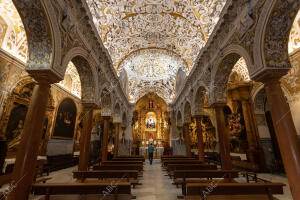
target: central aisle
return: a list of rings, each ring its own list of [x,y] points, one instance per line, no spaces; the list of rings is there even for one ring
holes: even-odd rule
[[[181,195],[181,190],[174,185],[172,185],[172,180],[166,176],[164,175],[166,174],[162,169],[160,160],[153,160],[153,164],[151,165],[149,164],[149,160],[146,160],[144,168],[144,171],[143,176],[140,180],[142,184],[143,185],[139,185],[134,189],[132,190],[132,194],[136,196],[138,200],[175,200],[177,199],[177,195]]]

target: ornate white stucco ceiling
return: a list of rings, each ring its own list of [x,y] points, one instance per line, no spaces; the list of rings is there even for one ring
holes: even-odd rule
[[[15,7],[12,1],[13,0],[0,0],[0,47],[15,57],[21,60],[21,61],[25,62],[27,61],[28,53],[28,47],[26,35],[23,24],[18,12]]]
[[[289,39],[289,53],[293,53],[295,51],[300,48],[300,10],[299,10],[297,15],[293,23],[292,30],[291,28]]]
[[[226,0],[129,0],[87,0],[97,28],[100,36],[105,46],[108,50],[111,56],[116,71],[119,71],[122,67],[127,66],[126,71],[136,66],[140,68],[145,67],[145,69],[127,71],[129,80],[129,100],[135,102],[140,96],[140,91],[146,87],[157,92],[157,94],[169,102],[175,97],[175,78],[177,70],[181,67],[188,73],[192,68],[200,50],[205,44],[219,18],[219,16],[225,4]],[[164,66],[159,68],[166,71],[171,70],[167,73],[151,75],[147,74],[152,68],[154,73],[160,70],[154,70],[155,66]],[[174,58],[177,57],[175,60],[164,63],[165,59]],[[164,80],[161,84],[156,84],[158,80]],[[173,76],[167,79],[166,76]],[[152,82],[146,85],[145,82]],[[155,47],[157,51],[153,53]],[[133,58],[135,54],[138,58]],[[145,62],[140,60],[145,58]],[[144,81],[136,81],[136,79],[142,80]],[[150,67],[151,63],[155,65]],[[139,64],[134,63],[136,60]],[[152,61],[156,59],[160,61]],[[147,80],[143,80],[146,76]],[[162,63],[158,64],[162,60]]]
[[[128,76],[129,94],[129,99],[134,102],[135,102],[146,93],[153,92],[157,93],[160,97],[164,99],[169,103],[170,100],[174,98],[174,87],[176,74],[179,68],[185,65],[184,61],[177,56],[165,50],[159,49],[153,48],[155,49],[145,49],[135,52],[126,58],[126,61],[122,62],[120,66],[120,69],[124,68],[126,71]],[[187,73],[187,68],[184,68],[186,71]]]
[[[63,80],[58,83],[58,85],[59,85],[71,93],[79,98],[81,98],[81,83],[79,75],[77,70],[73,62],[69,62],[69,63],[66,70],[65,75]]]

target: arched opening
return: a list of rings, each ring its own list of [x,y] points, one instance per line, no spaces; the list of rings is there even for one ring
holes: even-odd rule
[[[101,93],[101,97],[100,101],[101,109],[102,116],[111,116],[112,114],[112,103],[110,91],[108,89],[104,88]]]
[[[57,84],[63,87],[66,90],[80,99],[81,99],[81,90],[82,88],[79,74],[73,62],[69,62],[69,63],[66,70],[64,80],[61,81]]]
[[[224,108],[225,121],[230,135],[230,153],[232,160],[234,166],[249,169],[256,171],[264,168],[264,160],[257,128],[256,122],[252,119],[254,114],[253,113],[251,94],[253,88],[256,83],[251,81],[248,70],[249,60],[236,53],[230,53],[224,57],[220,63],[219,68],[217,69],[214,83],[216,88],[215,96],[215,100],[222,103],[226,102],[226,106]]]

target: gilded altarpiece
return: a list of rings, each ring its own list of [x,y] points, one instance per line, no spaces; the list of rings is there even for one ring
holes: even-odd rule
[[[155,94],[150,93],[152,94],[148,94],[139,100],[136,105],[136,110],[133,117],[133,135],[135,143],[141,144],[145,144],[149,143],[154,142],[154,145],[160,144],[165,145],[163,144],[168,144],[169,138],[169,126],[167,120],[167,106],[165,102],[159,97]]]
[[[215,151],[217,142],[216,139],[216,130],[208,116],[203,116],[201,120],[201,124],[203,139],[205,151]],[[191,149],[195,150],[196,149],[198,148],[197,134],[196,129],[196,119],[194,118],[192,118],[192,124],[191,122],[189,126],[189,130],[191,145]]]
[[[20,81],[10,94],[5,102],[3,112],[0,123],[1,127],[1,134],[4,135],[7,141],[8,149],[8,156],[15,156],[22,136],[22,133],[26,116],[33,90],[35,84],[31,78]],[[43,129],[42,139],[40,144],[39,153],[41,155],[46,155],[46,149],[48,137],[49,132],[51,127],[49,124],[49,119],[52,119],[54,109],[52,96],[51,93],[49,98]]]

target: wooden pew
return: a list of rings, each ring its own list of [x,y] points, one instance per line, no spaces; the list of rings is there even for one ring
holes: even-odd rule
[[[105,161],[100,163],[102,164],[100,165],[114,164],[118,165],[127,164],[134,164],[143,165],[143,162],[141,161]]]
[[[100,165],[138,165],[140,170],[142,171],[143,169],[143,162],[139,161],[103,161],[105,162],[101,162]]]
[[[166,158],[175,158],[178,157],[176,158],[181,157],[187,157],[183,155],[163,155],[162,154],[161,159]]]
[[[197,160],[197,159],[189,157],[184,157],[186,158],[170,158],[162,159],[161,162],[163,167],[163,163],[170,161],[175,161],[184,160],[182,161],[189,160]]]
[[[145,157],[141,155],[131,156],[119,155],[121,156],[117,156],[117,158],[145,158]]]
[[[217,170],[217,165],[200,164],[168,164],[167,167],[167,172],[170,177],[170,178],[174,175],[174,171],[177,170]]]
[[[168,172],[176,170],[194,170],[211,169],[217,169],[217,165],[201,164],[168,164],[167,169]]]
[[[166,160],[168,161],[163,161],[163,167],[167,167],[167,165],[172,164],[204,164],[204,163],[198,160]]]
[[[138,160],[138,159],[144,162],[145,162],[145,157],[143,156],[119,156],[115,158],[113,158],[113,160],[116,159],[129,159]]]
[[[168,160],[198,160],[196,158],[192,157],[168,157],[170,158],[166,157],[168,158],[161,158],[161,162]]]
[[[198,200],[203,199],[212,200],[210,199],[219,200],[223,200],[227,199],[236,200],[275,200],[275,198],[271,195],[276,194],[283,194],[283,188],[284,184],[280,183],[213,183],[188,183],[186,186],[186,195],[185,199],[192,200]]]
[[[207,182],[207,180],[198,180],[201,179],[208,179],[219,178],[223,179],[226,178],[230,179],[237,178],[239,174],[238,175],[239,171],[237,170],[175,170],[174,173],[174,184],[178,186],[178,185],[182,185],[182,192],[184,196],[185,194],[185,184],[193,182],[191,183]],[[197,180],[193,179],[194,180],[188,180],[186,179],[197,178]]]
[[[116,199],[125,199],[126,196],[128,200],[132,198],[131,191],[131,187],[130,183],[126,182],[113,182],[109,181],[111,182],[103,182],[73,183],[61,183],[57,184],[53,183],[45,183],[47,184],[37,183],[32,185],[32,193],[35,195],[46,195],[46,200],[49,200],[51,195],[67,195],[76,194],[81,195],[86,194],[84,195],[91,194],[97,194],[102,195],[102,199],[105,194],[107,195],[105,197],[109,196],[113,196],[115,200]]]
[[[143,158],[113,158],[112,161],[138,161],[145,162],[145,159]]]
[[[111,165],[113,164],[109,165],[108,164],[106,165],[97,165],[93,166],[93,170],[135,170],[142,171],[142,166],[134,164],[120,165]]]
[[[86,181],[84,180],[90,178],[103,179],[118,179],[118,181],[126,181],[131,183],[134,187],[139,184],[138,179],[138,170],[94,170],[92,171],[74,171],[73,173],[73,177],[83,182]]]

